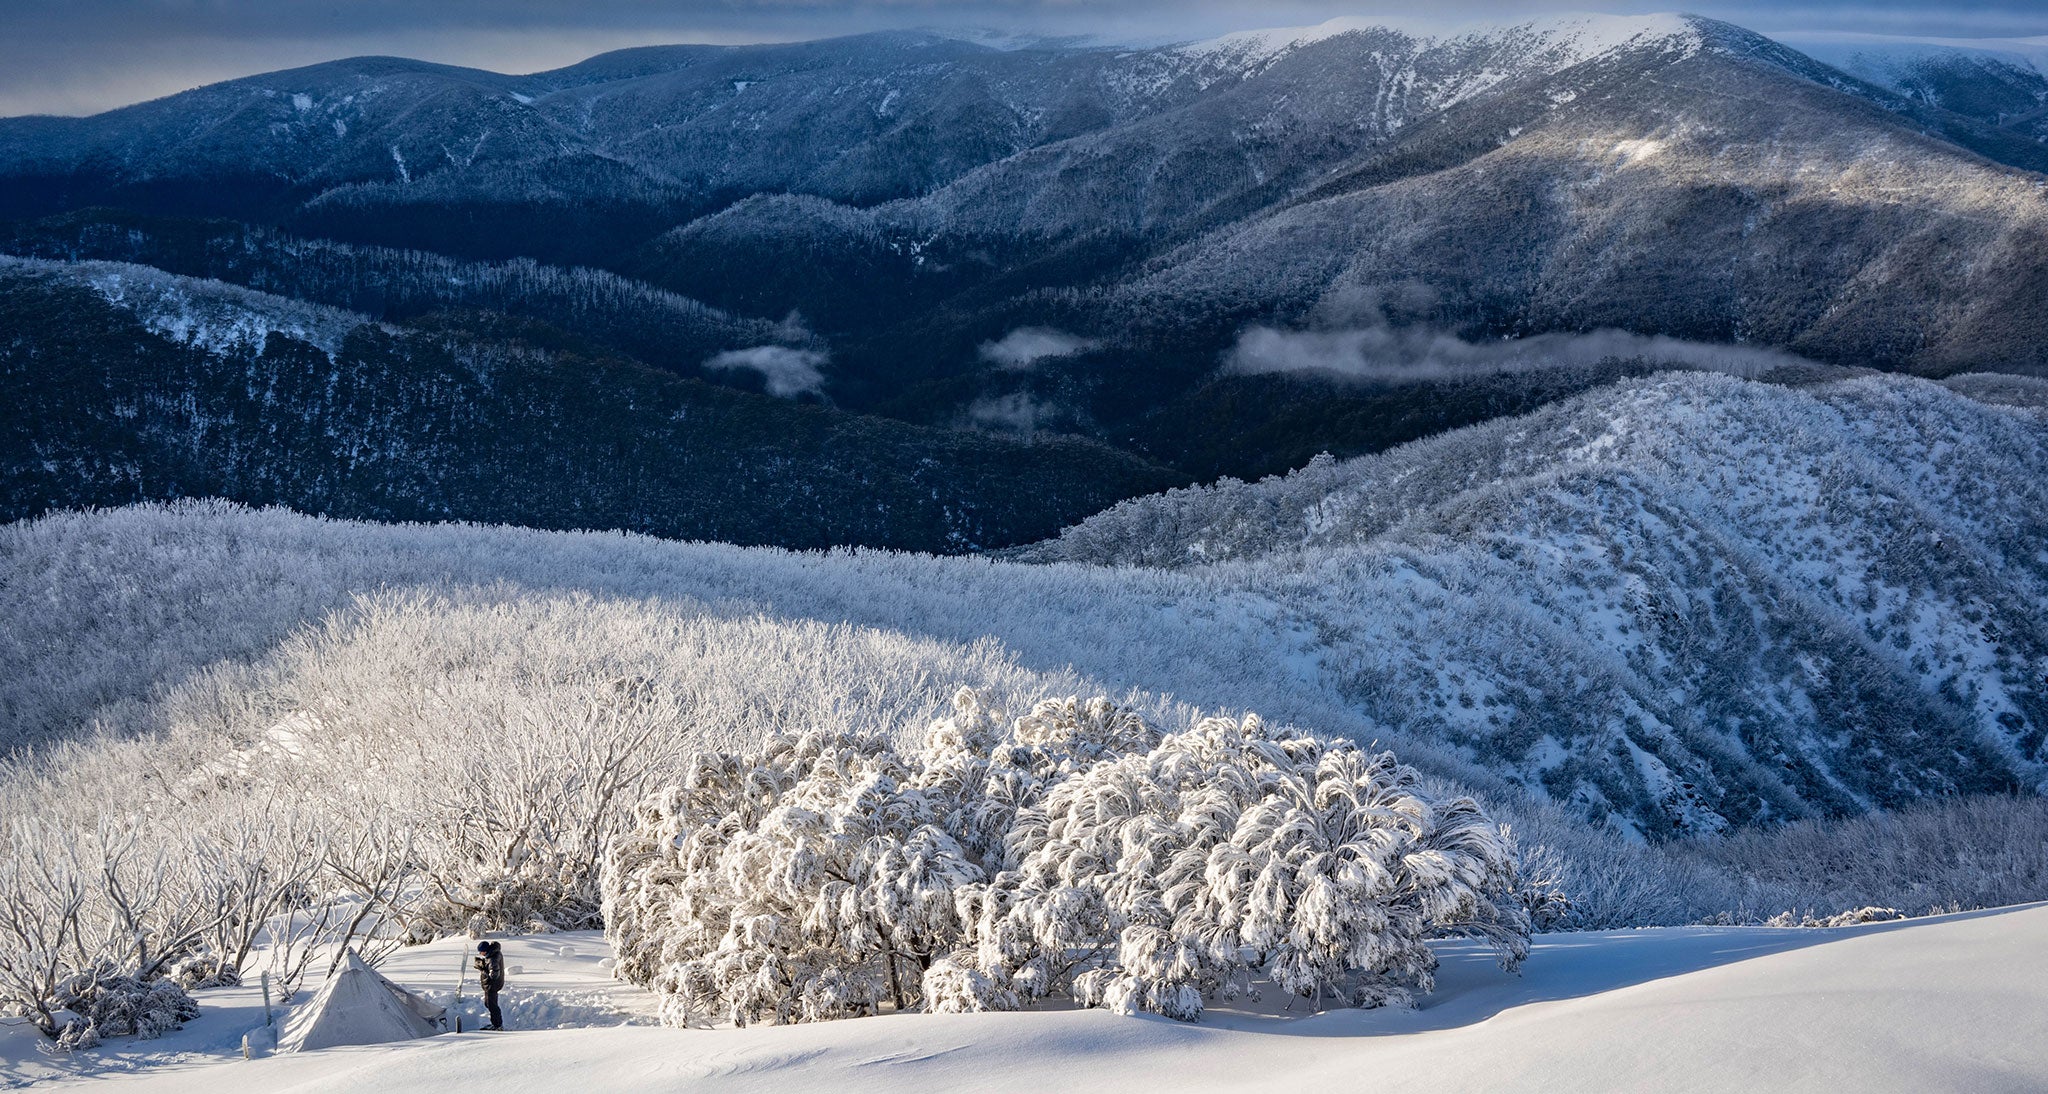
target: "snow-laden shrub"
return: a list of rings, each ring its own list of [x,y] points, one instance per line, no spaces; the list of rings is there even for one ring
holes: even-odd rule
[[[1200,1016],[1205,997],[1244,993],[1257,979],[1318,1004],[1329,998],[1360,1006],[1407,1000],[1411,991],[1431,991],[1435,959],[1425,940],[1451,934],[1485,937],[1510,969],[1527,955],[1530,921],[1512,838],[1467,798],[1438,800],[1421,788],[1419,775],[1387,754],[1307,737],[1274,737],[1257,717],[1206,719],[1146,752],[1099,763],[1057,783],[1011,835],[1010,854],[1017,868],[997,878],[995,894],[966,898],[975,909],[975,953],[964,960],[997,984],[1040,996],[1066,983],[1076,1000],[1125,1012],[1149,1010],[1185,1020]]]
[[[963,689],[955,695],[953,715],[929,726],[919,757],[921,785],[939,793],[946,806],[944,825],[980,862],[1000,861],[1019,810],[1042,799],[1048,786],[1100,760],[1150,748],[1161,736],[1140,714],[1103,697],[1041,700],[1029,712],[1008,725],[972,689]]]
[[[127,975],[79,976],[61,998],[62,1005],[78,1017],[62,1030],[57,1043],[68,1049],[91,1048],[107,1037],[132,1035],[146,1040],[159,1037],[198,1017],[199,1007],[185,989],[170,979],[143,980]]]
[[[642,803],[637,830],[612,846],[605,875],[607,930],[620,956],[619,975],[649,984],[663,996],[663,1019],[678,1026],[709,1013],[736,1022],[814,1020],[873,1012],[885,997],[907,1006],[907,989],[936,952],[959,937],[950,893],[982,874],[954,838],[938,825],[945,802],[915,785],[914,773],[885,741],[875,737],[814,733],[774,740],[758,755],[703,752],[693,758],[681,782]]]
[[[1817,915],[1789,910],[1768,918],[1763,925],[1773,927],[1791,927],[1824,928],[1854,926],[1877,922],[1886,922],[1906,918],[1906,914],[1892,907],[1866,906],[1831,915]]]
[[[1149,744],[1157,735],[1141,717],[1104,699],[1044,701],[1009,727],[973,691],[955,696],[953,715],[931,725],[922,749],[905,755],[879,736],[815,733],[773,739],[755,753],[701,752],[691,757],[679,782],[640,803],[633,828],[612,843],[603,870],[604,917],[622,978],[649,985],[664,997],[663,1019],[677,1025],[712,1016],[738,1022],[812,1020],[874,1012],[885,998],[899,1009],[918,1003],[928,972],[968,937],[959,900],[1003,854],[1018,811],[1042,797],[1044,786],[1098,757]]]
[[[166,967],[164,973],[166,977],[187,990],[205,988],[238,986],[242,981],[241,970],[213,952],[201,952],[189,955]]]
[[[1468,799],[1435,800],[1393,756],[1303,737],[1273,738],[1258,719],[1208,719],[1164,739],[1138,716],[1104,699],[1043,702],[1007,727],[969,691],[961,693],[953,717],[932,725],[921,750],[904,756],[878,738],[817,734],[774,740],[759,753],[699,753],[680,782],[641,803],[635,828],[612,843],[604,872],[605,914],[621,977],[648,985],[664,997],[663,1020],[817,1020],[921,1003],[932,1011],[1008,1009],[1062,991],[1087,1004],[1194,1019],[1212,994],[1235,995],[1262,978],[1300,997],[1372,1006],[1430,989],[1434,960],[1424,941],[1448,934],[1487,937],[1511,967],[1526,954],[1530,919],[1511,838]]]
[[[1007,978],[981,970],[970,960],[947,957],[936,961],[925,973],[922,984],[926,1012],[934,1013],[962,1013],[1021,1009],[1025,1000]]]

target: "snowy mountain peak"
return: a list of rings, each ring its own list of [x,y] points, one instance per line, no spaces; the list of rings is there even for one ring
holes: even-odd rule
[[[1186,54],[1207,59],[1231,61],[1256,71],[1288,53],[1341,36],[1378,33],[1410,41],[1417,53],[1440,48],[1512,48],[1528,57],[1541,59],[1560,69],[1621,50],[1658,46],[1690,54],[1706,41],[1702,20],[1683,14],[1615,15],[1585,13],[1553,16],[1512,25],[1484,24],[1444,30],[1442,24],[1380,17],[1341,17],[1311,26],[1240,31],[1178,47]]]
[[[1854,72],[1866,64],[1875,69],[1909,70],[1918,63],[1965,60],[2009,66],[2048,76],[2048,36],[2021,38],[1919,38],[1876,34],[1835,32],[1779,34],[1776,39],[1820,60]]]

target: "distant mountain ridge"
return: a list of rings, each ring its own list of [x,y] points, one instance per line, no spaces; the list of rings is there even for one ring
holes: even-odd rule
[[[1801,230],[1853,234],[1874,216],[1944,222],[1961,214],[1951,189],[2015,204],[2013,224],[2033,230],[2039,211],[1997,193],[2034,186],[1957,148],[2026,170],[2048,169],[2048,147],[1944,106],[1857,79],[1737,27],[1694,17],[1584,15],[1428,39],[1354,20],[1155,49],[993,48],[929,34],[889,33],[776,46],[651,48],[608,54],[556,71],[517,77],[385,58],[358,58],[220,84],[89,118],[0,120],[0,207],[22,215],[99,202],[283,222],[304,233],[488,257],[518,254],[618,268],[745,314],[778,316],[793,307],[836,320],[846,335],[882,337],[932,304],[959,298],[966,327],[1031,291],[1135,285],[1144,297],[1225,326],[1249,311],[1297,315],[1331,284],[1293,279],[1277,293],[1218,254],[1306,206],[1349,197],[1350,239],[1312,247],[1289,262],[1343,279],[1374,236],[1413,237],[1417,227],[1364,197],[1420,188],[1429,200],[1538,203],[1501,219],[1499,239],[1536,250],[1580,229],[1582,215],[1458,177],[1490,163],[1585,181],[1649,160],[1607,150],[1633,142],[1671,154],[1693,144],[1716,161],[1602,203],[1679,222],[1642,242],[1676,252],[1797,205]],[[1932,366],[1975,353],[2034,360],[2002,332],[1941,333],[1928,345],[1862,344],[1803,315],[1788,329],[1768,329],[1703,283],[1675,281],[1684,315],[1601,314],[1431,286],[1448,299],[1431,318],[1462,327],[1572,329],[1633,318],[1632,330],[1759,340],[1838,360],[1881,352],[1884,364]],[[794,252],[876,274],[885,293],[818,282],[790,287],[768,269]],[[1830,304],[1867,297],[1879,257],[1857,253],[1845,268],[1801,273]],[[1915,175],[1828,198],[1799,180],[1851,177],[1886,156],[1911,156]],[[1447,264],[1489,261],[1446,224],[1426,233]],[[1913,305],[1953,311],[1956,296],[1919,282],[1884,286]],[[1147,273],[1147,263],[1170,265],[1187,287]],[[911,301],[872,315],[882,295]]]
[[[1156,47],[971,41],[923,32],[772,45],[646,47],[526,77],[368,57],[236,80],[85,119],[0,118],[0,233],[13,252],[53,260],[133,261],[400,322],[471,310],[532,322],[687,379],[763,391],[766,372],[712,367],[777,345],[803,354],[792,393],[937,431],[1077,435],[1188,480],[1293,468],[1320,450],[1354,456],[1675,362],[1620,333],[1786,353],[1828,365],[1920,373],[2048,373],[2048,148],[2007,112],[1870,70],[1846,71],[1726,22],[1669,16],[1568,16],[1432,37],[1356,20]],[[1491,376],[1407,367],[1416,346],[1451,346],[1455,358],[1514,343],[1529,345],[1533,365]],[[1298,337],[1395,347],[1322,368],[1247,359]],[[1547,337],[1585,335],[1626,349],[1585,375],[1542,367]],[[989,350],[1020,334],[1061,351],[999,361]]]
[[[1814,35],[1791,36],[1790,44],[1858,78],[1918,101],[2036,140],[2048,140],[2048,39],[1937,39],[1925,41],[1876,35]]]

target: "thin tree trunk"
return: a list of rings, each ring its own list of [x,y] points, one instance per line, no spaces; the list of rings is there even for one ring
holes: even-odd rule
[[[906,1009],[905,1001],[898,972],[896,956],[893,950],[887,950],[885,954],[891,992],[896,1009],[899,1013]]]

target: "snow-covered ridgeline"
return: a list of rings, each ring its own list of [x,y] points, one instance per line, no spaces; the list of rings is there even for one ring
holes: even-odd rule
[[[1871,731],[1859,713],[1838,731],[1783,736],[1778,726],[1832,722],[1857,708],[1880,720],[1913,708],[2016,765],[2023,786],[2042,781],[2042,683],[2048,639],[2034,613],[2011,608],[2048,597],[2048,569],[2033,543],[2048,505],[2048,455],[2038,418],[1957,398],[1923,382],[1861,380],[1797,392],[1718,378],[1642,382],[1347,464],[1320,463],[1286,478],[1181,491],[1122,504],[1026,555],[1103,564],[1205,565],[1267,587],[1292,585],[1304,627],[1348,638],[1323,663],[1389,725],[1430,724],[1484,752],[1541,697],[1527,689],[1543,672],[1533,660],[1504,672],[1471,668],[1533,641],[1546,658],[1615,667],[1609,699],[1583,701],[1670,728],[1613,740],[1642,763],[1646,781],[1683,817],[1697,787],[1723,777],[1692,770],[1671,778],[1661,741],[1704,731],[1784,772],[1816,764],[1806,793],[1872,804],[1889,793],[1815,750]],[[1589,751],[1529,722],[1532,772],[1564,770]],[[1856,696],[1846,681],[1879,677],[1903,686],[1881,705]],[[1857,747],[1888,752],[1909,740],[1884,730]],[[1417,607],[1374,618],[1371,604],[1414,603]],[[1409,659],[1415,645],[1436,650],[1436,660]]]
[[[1502,53],[1504,60],[1556,71],[1620,50],[1649,47],[1683,54],[1701,48],[1706,40],[1695,19],[1679,14],[1627,15],[1577,14],[1550,17],[1511,25],[1488,24],[1445,30],[1440,22],[1392,17],[1343,16],[1312,26],[1241,31],[1178,47],[1187,56],[1235,65],[1248,77],[1287,53],[1345,35],[1384,32],[1409,40],[1414,51],[1438,50]]]
[[[67,263],[0,255],[0,272],[44,277],[89,288],[111,304],[132,312],[145,327],[172,340],[218,355],[233,353],[262,354],[272,335],[282,335],[314,346],[333,359],[349,332],[373,320],[362,314],[256,291],[219,281],[175,275],[147,266],[113,262]]]
[[[1776,39],[1813,57],[1867,78],[1877,76],[1888,86],[1898,86],[1886,77],[1905,76],[1929,62],[1950,62],[1960,59],[2013,67],[2048,76],[2048,37],[1996,38],[1911,37],[1871,33],[1813,32],[1777,34]]]

